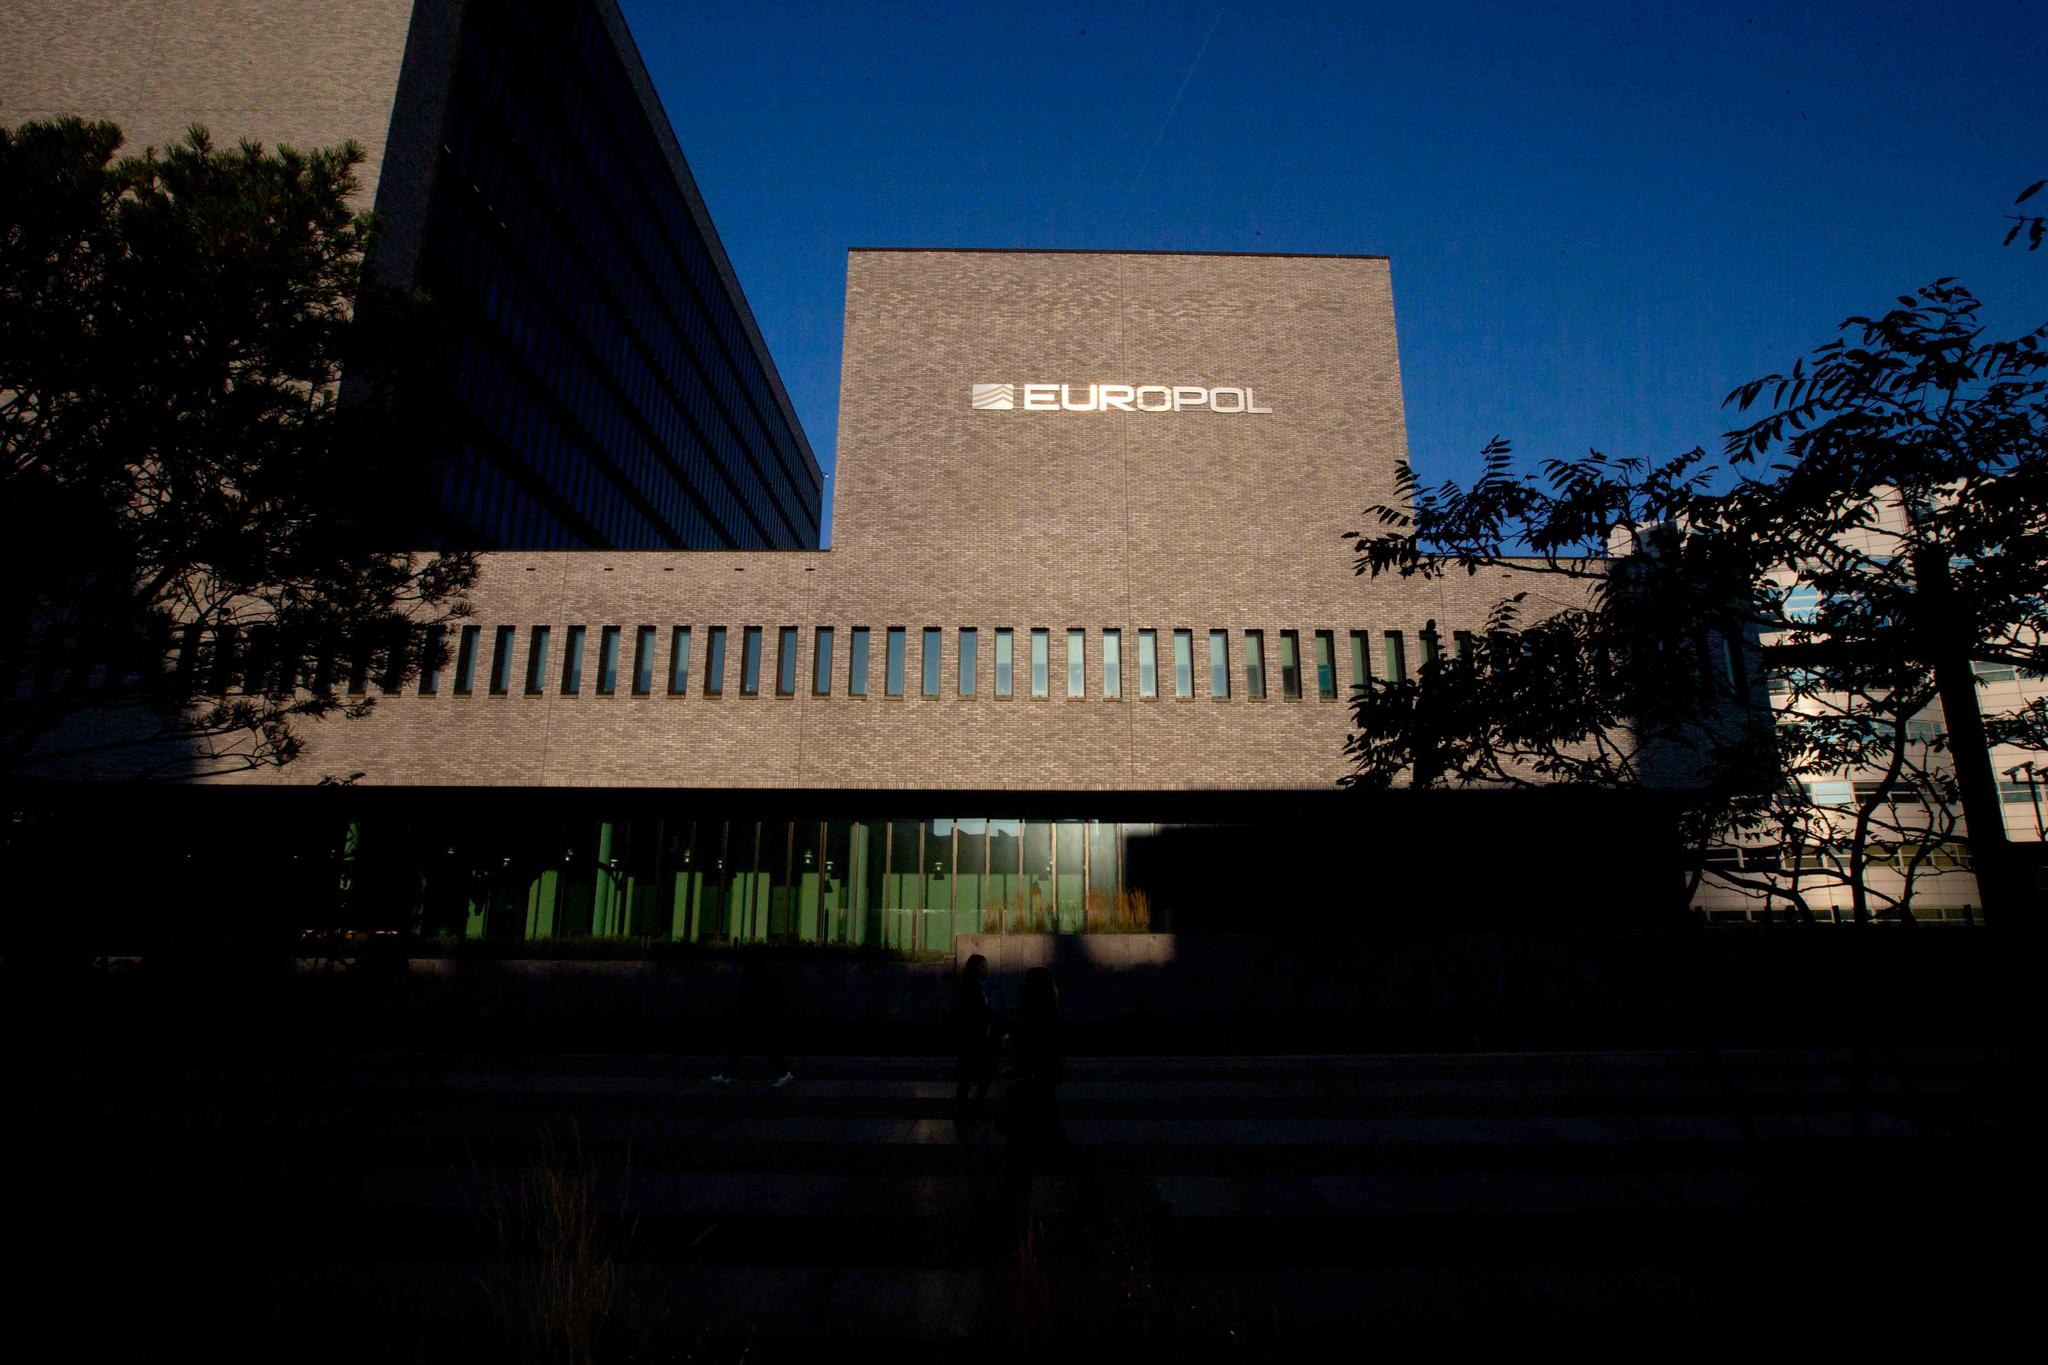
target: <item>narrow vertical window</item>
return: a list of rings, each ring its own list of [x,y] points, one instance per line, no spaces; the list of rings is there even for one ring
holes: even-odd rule
[[[651,694],[655,671],[657,644],[656,627],[643,625],[636,630],[635,652],[632,691],[634,695],[645,696]]]
[[[963,697],[972,697],[977,695],[978,682],[977,671],[978,632],[976,628],[968,627],[959,629],[958,638],[959,659],[958,694]]]
[[[1247,698],[1251,700],[1264,700],[1266,696],[1266,672],[1263,630],[1246,630],[1245,635],[1245,681]]]
[[[1173,632],[1173,656],[1175,697],[1189,699],[1192,695],[1192,631],[1184,629],[1178,629]]]
[[[495,628],[492,658],[488,685],[490,694],[498,696],[508,695],[512,670],[512,656],[515,648],[516,628],[508,624]]]
[[[891,697],[903,696],[907,631],[905,627],[889,627],[886,632],[885,657],[885,694]]]
[[[1349,631],[1349,641],[1352,687],[1360,691],[1369,688],[1371,677],[1369,655],[1369,632],[1362,630]]]
[[[703,693],[706,697],[722,697],[725,676],[727,627],[710,627],[707,633],[705,661],[705,677]]]
[[[1000,628],[996,630],[995,645],[995,694],[999,699],[1013,696],[1013,631],[1008,628]]]
[[[821,626],[816,628],[814,638],[813,694],[817,696],[829,696],[831,689],[833,640],[834,632],[832,627]]]
[[[1119,699],[1121,694],[1121,630],[1116,628],[1106,628],[1103,632],[1103,697],[1110,699]]]
[[[852,630],[850,644],[849,696],[865,697],[868,692],[871,629],[864,627],[857,627]]]
[[[793,626],[786,626],[779,629],[775,690],[777,696],[794,696],[796,689],[798,642],[798,629]]]
[[[668,691],[670,695],[680,696],[686,694],[690,665],[691,641],[691,628],[687,626],[677,626],[672,629]]]
[[[581,625],[568,626],[565,641],[561,682],[561,694],[566,695],[580,694],[587,628]]]
[[[941,639],[942,632],[939,628],[927,627],[921,631],[921,694],[926,697],[937,697],[940,685]]]
[[[1389,631],[1385,633],[1384,646],[1385,673],[1389,682],[1400,683],[1407,681],[1406,649],[1403,633],[1398,631]]]
[[[1223,630],[1210,630],[1209,635],[1209,690],[1212,698],[1227,699],[1230,694],[1230,674],[1228,632]]]
[[[460,632],[453,692],[459,696],[472,694],[481,627],[471,625],[462,627]]]
[[[1069,629],[1066,639],[1067,697],[1085,697],[1085,630]]]
[[[1421,642],[1424,667],[1438,663],[1441,657],[1439,639],[1435,624],[1432,620],[1418,633]]]
[[[1317,631],[1314,635],[1316,678],[1319,699],[1334,700],[1338,697],[1337,676],[1334,653],[1334,637],[1332,631]]]
[[[1035,698],[1043,698],[1049,695],[1049,631],[1044,628],[1033,628],[1030,633],[1031,695]]]
[[[617,626],[605,626],[601,630],[596,686],[595,691],[600,695],[610,695],[615,694],[619,659],[621,628]]]
[[[402,690],[416,632],[410,625],[399,625],[391,634],[388,646],[384,654],[380,682],[381,690],[388,695],[396,695]]]
[[[743,696],[757,695],[760,687],[762,629],[757,626],[743,627],[743,639],[740,690]]]
[[[524,690],[527,695],[539,695],[543,692],[547,671],[547,658],[550,634],[550,628],[546,626],[533,626],[530,633],[527,665]]]
[[[1280,665],[1283,700],[1297,700],[1302,698],[1302,685],[1299,644],[1299,634],[1295,631],[1281,631],[1280,636]]]
[[[446,653],[446,627],[433,624],[427,628],[422,649],[419,678],[419,694],[432,695],[438,691],[440,676]],[[228,657],[232,657],[233,643],[227,629],[222,632],[217,648]]]
[[[1462,664],[1471,664],[1475,657],[1475,646],[1473,633],[1468,631],[1455,631],[1454,636],[1455,657]]]
[[[1139,694],[1142,699],[1155,699],[1158,694],[1157,630],[1141,629],[1139,633]]]

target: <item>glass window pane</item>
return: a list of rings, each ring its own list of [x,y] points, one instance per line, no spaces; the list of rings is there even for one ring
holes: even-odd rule
[[[1422,662],[1425,667],[1440,662],[1440,645],[1434,622],[1429,622],[1419,634],[1422,650]]]
[[[603,696],[615,693],[618,666],[621,628],[617,626],[602,627],[600,642],[600,653],[596,691]]]
[[[925,821],[922,861],[924,876],[921,919],[918,932],[918,946],[927,950],[950,951],[953,946],[955,888],[957,880],[954,853],[955,822],[948,817]]]
[[[565,640],[561,689],[562,695],[575,695],[580,693],[586,634],[586,626],[574,625],[568,628]]]
[[[453,690],[456,695],[467,695],[472,693],[480,633],[480,626],[471,625],[462,627],[460,633]]]
[[[1281,656],[1280,663],[1284,699],[1293,700],[1302,698],[1302,688],[1298,631],[1283,631],[1280,635]]]
[[[1071,628],[1067,633],[1067,696],[1080,697],[1085,695],[1085,631]]]
[[[1120,630],[1112,628],[1103,631],[1103,696],[1112,699],[1121,698],[1121,685]]]
[[[983,910],[985,885],[987,820],[979,817],[967,817],[956,820],[954,837],[955,873],[952,889],[953,917],[952,931],[955,935],[984,932]]]
[[[529,695],[536,695],[542,692],[547,671],[547,657],[550,633],[550,628],[546,626],[536,626],[530,631],[528,664],[524,690]]]
[[[713,627],[708,630],[705,663],[705,681],[703,691],[706,697],[717,697],[722,695],[725,672],[727,627]]]
[[[1368,631],[1355,630],[1348,633],[1351,658],[1352,684],[1355,689],[1364,689],[1370,684],[1369,643]]]
[[[1007,698],[1013,695],[1013,630],[1000,627],[996,632],[995,671],[995,695],[1000,698]]]
[[[1209,690],[1212,698],[1227,699],[1230,694],[1230,676],[1228,634],[1222,630],[1212,630],[1209,634]]]
[[[742,695],[751,696],[759,693],[762,640],[762,631],[760,627],[750,626],[743,628],[743,650],[740,688]]]
[[[1046,697],[1049,692],[1049,631],[1044,628],[1034,628],[1031,632],[1031,696],[1038,698]]]
[[[977,663],[978,631],[974,628],[961,628],[959,632],[959,667],[958,692],[960,696],[969,697],[977,695],[978,680],[977,675]]]
[[[779,635],[776,676],[776,695],[781,696],[793,696],[796,689],[798,630],[793,626],[780,628]]]
[[[1022,840],[1022,868],[1019,880],[1019,892],[1010,927],[1017,930],[1045,932],[1053,928],[1055,908],[1052,857],[1052,827],[1047,821],[1024,821]]]
[[[507,695],[509,691],[515,635],[515,628],[506,624],[495,629],[489,688],[491,695]]]
[[[941,653],[941,629],[928,627],[921,632],[921,694],[927,697],[936,697],[939,693]]]
[[[691,638],[691,627],[677,626],[672,629],[670,666],[668,688],[670,695],[682,695],[686,692],[689,669]]]
[[[446,644],[446,627],[439,625],[427,627],[423,646],[419,677],[419,694],[431,695],[438,691],[441,672],[445,662]],[[231,638],[223,631],[223,640],[219,647],[220,656],[224,659],[232,658]]]
[[[1173,634],[1175,697],[1187,698],[1192,696],[1192,634],[1190,630],[1178,629]]]
[[[1086,835],[1083,821],[1062,821],[1057,823],[1055,841],[1056,863],[1055,885],[1056,911],[1055,927],[1059,933],[1079,933],[1084,925],[1085,890],[1084,877]]]
[[[1263,631],[1248,629],[1245,633],[1245,671],[1247,698],[1254,700],[1263,700],[1266,695],[1266,682]]]
[[[906,627],[890,627],[886,634],[885,691],[888,696],[898,697],[903,696],[906,641]]]
[[[636,636],[633,694],[645,696],[651,693],[655,667],[657,632],[654,626],[644,626],[637,629]]]
[[[1157,643],[1155,630],[1144,629],[1139,631],[1139,678],[1141,699],[1151,699],[1157,697]]]
[[[1400,683],[1407,681],[1407,672],[1404,636],[1400,631],[1387,631],[1385,635],[1385,675],[1390,682]]]
[[[1321,699],[1330,700],[1337,698],[1337,684],[1334,657],[1334,642],[1333,633],[1329,631],[1319,631],[1315,633],[1316,667],[1318,694]]]
[[[991,818],[988,822],[988,881],[986,918],[999,931],[1021,923],[1025,913],[1026,899],[1022,875],[1022,821]]]
[[[870,628],[858,627],[852,630],[850,646],[849,695],[859,697],[867,696],[868,686],[870,645]]]
[[[814,668],[813,689],[814,695],[829,695],[831,687],[833,628],[820,626],[816,629],[814,639]]]

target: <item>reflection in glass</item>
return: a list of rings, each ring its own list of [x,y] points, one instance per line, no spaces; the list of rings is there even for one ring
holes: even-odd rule
[[[1387,631],[1385,635],[1385,672],[1389,681],[1398,683],[1407,681],[1407,670],[1405,652],[1405,641],[1401,631]]]
[[[976,628],[960,628],[958,642],[959,658],[958,694],[963,697],[971,697],[977,695],[978,680],[977,675],[977,657],[978,635]]]
[[[1022,874],[1022,821],[990,818],[987,832],[988,881],[986,922],[991,930],[1000,932],[1022,924],[1027,913],[1028,899]]]
[[[1192,696],[1192,638],[1190,630],[1178,629],[1173,632],[1173,652],[1175,695],[1178,699]]]
[[[762,641],[762,629],[756,625],[743,628],[743,646],[740,691],[745,696],[757,695],[759,691]]]
[[[567,630],[564,643],[561,691],[562,695],[575,695],[580,693],[586,632],[586,626],[572,625]]]
[[[1352,680],[1353,688],[1362,689],[1367,688],[1371,680],[1369,656],[1369,634],[1361,629],[1349,632]]]
[[[1245,676],[1247,697],[1252,700],[1263,700],[1266,695],[1266,675],[1263,630],[1246,630],[1245,635]]]
[[[1007,698],[1013,695],[1013,631],[1007,628],[1000,628],[996,631],[995,646],[995,695],[1000,698]]]
[[[793,696],[796,689],[796,677],[798,638],[797,627],[780,627],[778,646],[776,680],[776,695],[781,696]]]
[[[954,929],[953,908],[956,882],[953,845],[954,821],[946,818],[935,818],[924,823],[922,862],[925,878],[919,946],[936,951],[952,950]]]
[[[1157,648],[1156,631],[1142,628],[1139,633],[1139,679],[1141,699],[1152,699],[1157,697]]]
[[[621,628],[617,626],[605,626],[601,632],[596,690],[599,695],[611,695],[615,692],[619,659]]]
[[[1121,698],[1121,660],[1120,655],[1121,633],[1119,629],[1110,628],[1103,631],[1103,696],[1112,699]]]
[[[923,696],[935,697],[939,694],[940,681],[941,629],[932,627],[923,628],[921,652],[922,685],[921,690]]]
[[[472,692],[480,632],[480,626],[470,625],[460,629],[453,691],[457,695],[467,695]],[[252,649],[252,655],[260,655],[261,649]],[[251,669],[252,679],[259,670]]]
[[[890,627],[886,633],[885,676],[885,691],[887,696],[898,697],[903,696],[906,642],[906,629],[902,627]]]
[[[722,696],[725,666],[727,627],[710,627],[707,634],[704,695],[713,697]]]
[[[922,822],[911,819],[896,819],[890,823],[888,850],[889,859],[883,901],[882,944],[887,947],[906,950],[913,947],[916,921],[921,909],[925,877],[921,861]]]
[[[852,630],[850,648],[849,696],[864,697],[868,690],[870,642],[870,629],[865,627],[857,627]]]
[[[1083,927],[1085,838],[1083,823],[1078,821],[1060,821],[1055,830],[1056,884],[1056,930],[1062,933],[1079,933]]]
[[[973,816],[955,822],[955,879],[953,887],[953,930],[956,935],[983,932],[983,881],[987,863],[986,838],[989,821]]]
[[[1315,659],[1318,694],[1321,699],[1328,700],[1337,698],[1337,688],[1333,634],[1329,631],[1317,631],[1314,636],[1315,648]]]
[[[675,626],[672,631],[670,666],[668,688],[671,695],[681,695],[686,692],[689,673],[691,638],[691,628],[687,626]]]
[[[1022,842],[1022,893],[1018,910],[1022,918],[1012,916],[1011,929],[1021,932],[1043,932],[1051,929],[1054,921],[1055,903],[1052,858],[1052,825],[1041,820],[1024,822]]]
[[[1228,641],[1228,633],[1222,630],[1211,630],[1209,634],[1209,691],[1212,698],[1227,698],[1230,694],[1230,675]]]
[[[497,627],[494,633],[494,642],[489,684],[489,690],[492,695],[507,695],[509,690],[515,635],[515,628],[509,625]]]
[[[814,666],[813,689],[814,695],[823,696],[830,694],[832,665],[833,627],[821,626],[816,628],[814,639]]]
[[[1049,692],[1049,631],[1044,628],[1033,628],[1030,635],[1031,655],[1031,695],[1036,698],[1046,697]]]
[[[1067,633],[1066,650],[1067,674],[1067,697],[1080,697],[1085,695],[1085,631],[1071,628]]]
[[[637,629],[636,636],[633,694],[645,696],[651,693],[654,674],[657,634],[654,626],[644,626]]]
[[[1280,635],[1280,666],[1283,698],[1289,700],[1301,699],[1302,686],[1298,631],[1283,631]]]
[[[531,630],[529,642],[529,654],[525,685],[526,695],[538,695],[543,691],[546,674],[550,628],[546,626],[534,626]]]

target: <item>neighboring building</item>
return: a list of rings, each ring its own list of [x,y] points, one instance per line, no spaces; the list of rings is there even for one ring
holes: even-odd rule
[[[10,123],[73,114],[118,122],[132,151],[168,144],[198,122],[222,145],[245,139],[313,148],[353,140],[365,149],[361,196],[385,227],[371,264],[387,284],[424,289],[446,308],[460,338],[451,402],[461,434],[440,472],[437,506],[422,509],[423,532],[437,541],[488,549],[800,549],[819,545],[824,481],[614,0],[505,4],[474,0],[202,0],[176,4],[113,0],[10,4],[7,41],[0,45],[0,118]]]

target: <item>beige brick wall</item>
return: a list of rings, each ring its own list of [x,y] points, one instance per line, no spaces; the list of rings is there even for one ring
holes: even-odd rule
[[[111,120],[122,126],[130,153],[176,140],[194,122],[206,124],[219,146],[250,139],[311,149],[354,139],[366,152],[360,201],[366,207],[374,202],[414,0],[3,0],[0,11],[0,120],[6,124],[70,114]]]
[[[369,784],[1100,790],[1326,787],[1342,774],[1347,707],[1314,696],[1313,631],[1336,633],[1340,695],[1350,686],[1347,632],[1371,630],[1377,671],[1382,631],[1407,631],[1410,668],[1421,662],[1415,633],[1434,618],[1446,644],[1515,587],[1505,576],[1432,582],[1355,578],[1341,537],[1368,503],[1392,497],[1392,467],[1405,451],[1388,263],[1373,259],[860,251],[850,258],[836,548],[798,553],[509,553],[487,556],[475,603],[486,649],[497,624],[517,626],[512,695],[477,694],[388,697],[368,719],[315,726],[306,758],[284,772],[239,779],[299,783],[361,771]],[[1248,384],[1272,415],[974,412],[971,382]],[[635,626],[657,626],[661,659],[654,696],[594,695],[595,653],[602,625],[622,626],[624,683]],[[559,653],[567,625],[590,628],[583,694],[559,695]],[[703,645],[709,626],[730,630],[726,695],[702,696]],[[849,632],[856,625],[874,630],[869,696],[845,695]],[[553,628],[549,676],[542,696],[521,694],[531,625]],[[1268,701],[1252,702],[1242,692],[1246,629],[1266,631]],[[796,696],[772,696],[776,630],[800,627]],[[741,630],[764,627],[763,696],[738,694]],[[694,658],[686,695],[665,694],[670,629],[691,626]],[[1230,631],[1233,697],[1208,697],[1207,631]],[[905,698],[883,696],[884,630],[907,628]],[[1305,700],[1281,700],[1279,637],[1301,631]],[[1137,699],[1140,630],[1160,631],[1161,700]],[[1171,631],[1194,631],[1194,699],[1172,698]],[[815,626],[836,628],[832,696],[810,695]],[[919,697],[922,628],[945,630],[940,695]],[[1087,630],[1087,697],[1065,698],[1065,631]],[[1123,699],[1100,695],[1103,628],[1123,630]],[[994,697],[994,632],[1017,631],[1016,696]],[[958,697],[958,628],[979,629],[980,695]],[[1051,631],[1050,697],[1029,696],[1029,635],[1036,626]]]

